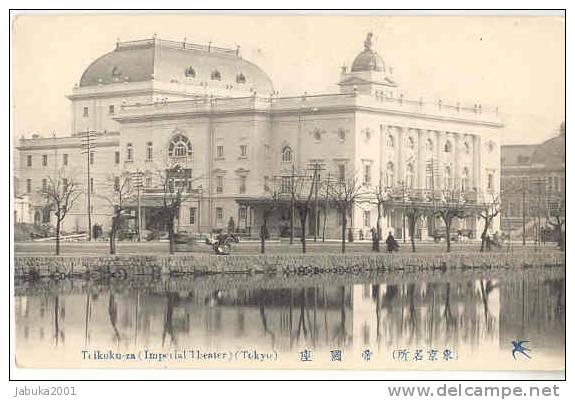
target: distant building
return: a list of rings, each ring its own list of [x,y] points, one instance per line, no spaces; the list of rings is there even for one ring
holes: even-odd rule
[[[70,96],[72,111],[72,134],[66,137],[22,139],[17,147],[20,152],[20,181],[31,198],[34,209],[42,215],[42,199],[37,195],[47,174],[63,173],[81,184],[85,193],[92,191],[92,222],[109,226],[111,210],[105,199],[112,189],[114,178],[125,171],[143,173],[142,216],[144,227],[162,229],[159,209],[161,194],[158,172],[177,164],[185,173],[172,184],[185,186],[190,196],[181,208],[177,221],[178,231],[203,232],[225,228],[231,217],[239,230],[258,233],[263,218],[258,202],[268,196],[271,190],[288,182],[293,171],[310,175],[312,166],[320,172],[322,181],[355,173],[367,189],[379,185],[403,191],[453,189],[463,192],[498,193],[500,178],[500,136],[503,125],[496,110],[476,104],[471,107],[434,100],[430,102],[405,96],[392,76],[391,69],[374,49],[369,35],[350,69],[342,68],[339,93],[279,97],[266,73],[241,57],[239,50],[154,39],[117,43],[116,49],[95,60],[86,70]],[[376,222],[377,212],[374,204],[356,204],[353,208],[349,226],[356,237],[368,234]],[[65,223],[68,229],[87,229],[85,195]],[[403,236],[402,209],[394,209],[385,216],[383,229]],[[329,208],[325,231],[328,237],[339,237],[341,218]],[[275,211],[269,224],[274,229],[285,224],[290,215],[287,206]],[[481,228],[474,217],[455,222],[454,227],[478,232]],[[92,155],[82,153],[83,138],[88,131],[94,131]],[[425,238],[432,234],[433,223],[429,219],[418,228],[417,236]],[[318,218],[309,217],[310,232]],[[86,179],[88,165],[91,169],[91,182]]]
[[[530,145],[505,145],[501,147],[501,186],[502,208],[501,229],[511,233],[513,237],[518,239],[523,237],[523,226],[525,226],[525,237],[531,239],[536,239],[539,225],[543,230],[548,225],[546,221],[548,214],[565,207],[565,123],[563,122],[560,126],[558,135],[540,144]]]

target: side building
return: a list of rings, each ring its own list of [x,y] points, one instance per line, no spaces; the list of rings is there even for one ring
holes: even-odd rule
[[[548,241],[557,239],[549,222],[557,215],[564,217],[565,211],[565,121],[559,126],[559,133],[554,137],[540,144],[528,145],[504,145],[501,149],[501,183],[502,211],[501,226],[502,230],[511,234],[512,238],[519,240],[538,241]]]

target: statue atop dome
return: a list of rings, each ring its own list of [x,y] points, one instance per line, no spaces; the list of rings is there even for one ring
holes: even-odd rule
[[[372,41],[373,33],[368,31],[367,36],[364,42],[364,47],[366,51],[371,51],[372,49],[373,42]]]

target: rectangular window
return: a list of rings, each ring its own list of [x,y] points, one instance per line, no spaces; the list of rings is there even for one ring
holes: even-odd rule
[[[489,190],[494,190],[494,177],[493,173],[489,173],[488,175],[487,188]]]
[[[115,153],[115,164],[120,164],[120,153],[121,152],[117,151]]]
[[[370,164],[366,164],[365,166],[364,164],[364,184],[369,185],[371,182],[371,166]]]
[[[133,147],[131,143],[127,143],[126,148],[126,161],[130,162],[133,161]]]
[[[219,158],[223,158],[224,156],[224,149],[223,145],[218,145],[216,149],[216,157]]]
[[[146,177],[145,182],[145,186],[149,188],[152,187],[152,178],[153,177],[150,176]]]
[[[47,179],[43,179],[42,182],[42,190],[44,193],[47,192],[48,188],[48,184]]]
[[[117,193],[120,189],[120,177],[115,177],[114,180],[114,189]]]
[[[90,178],[90,192],[93,193],[94,191],[94,178]]]
[[[291,180],[290,177],[286,176],[282,176],[281,179],[281,192],[284,193],[290,193],[291,184]]]
[[[86,118],[89,116],[89,111],[88,107],[84,107],[83,110],[83,117]]]
[[[68,179],[63,177],[62,182],[63,191],[66,192],[68,188]]]
[[[67,166],[68,164],[68,154],[63,154],[63,159],[62,161],[64,166]]]
[[[45,153],[42,157],[42,166],[47,166],[48,164],[48,155],[46,154]]]
[[[31,193],[32,191],[32,181],[31,179],[27,179],[26,184],[26,189],[27,193]]]
[[[93,165],[95,160],[95,154],[94,152],[90,152],[90,165]]]
[[[114,115],[115,113],[115,106],[113,105],[109,105],[108,111],[109,115]]]
[[[338,166],[338,177],[340,182],[343,182],[345,179],[345,164],[341,164],[339,165]]]
[[[364,227],[370,227],[371,225],[371,213],[369,210],[365,210],[363,214],[363,223]]]
[[[244,176],[240,176],[239,193],[245,193],[246,191],[246,177]]]
[[[247,145],[240,145],[240,157],[247,157]]]
[[[197,208],[195,207],[190,207],[189,212],[189,223],[190,225],[194,225],[196,222],[196,216]]]
[[[146,161],[152,161],[153,159],[153,143],[148,141],[147,146]]]
[[[216,218],[218,222],[221,222],[223,219],[223,208],[221,207],[217,207],[216,210]]]
[[[27,155],[27,167],[32,167],[32,155]]]
[[[219,193],[223,193],[223,176],[219,175],[221,176],[216,176],[216,192]]]

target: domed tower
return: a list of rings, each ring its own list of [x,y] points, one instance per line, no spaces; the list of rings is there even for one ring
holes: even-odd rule
[[[91,63],[84,72],[69,98],[72,102],[72,134],[88,130],[115,132],[118,128],[115,118],[123,105],[188,99],[198,97],[244,97],[256,94],[266,96],[274,91],[272,82],[268,75],[256,65],[242,58],[238,49],[227,49],[214,46],[164,40],[155,38],[125,42],[117,42],[115,49],[101,56]]]
[[[393,92],[396,85],[391,76],[391,68],[386,67],[383,59],[377,52],[373,50],[373,33],[369,32],[364,42],[364,48],[362,52],[356,56],[352,64],[350,72],[343,66],[340,82],[338,84],[342,93],[351,93],[355,91],[361,94],[376,94],[380,93],[384,95],[393,96]]]

